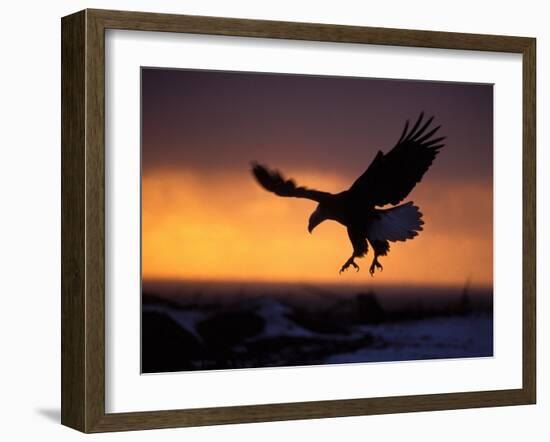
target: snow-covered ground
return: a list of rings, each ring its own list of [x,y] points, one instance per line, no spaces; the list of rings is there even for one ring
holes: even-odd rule
[[[308,316],[286,302],[270,297],[259,297],[231,306],[179,306],[173,303],[148,302],[143,305],[144,319],[150,313],[176,324],[196,342],[185,368],[194,367],[201,369],[211,367],[215,369],[249,367],[395,361],[448,358],[489,357],[493,355],[493,322],[491,312],[477,312],[399,319],[391,318],[375,324],[342,321],[335,327],[320,328],[310,324]],[[165,336],[160,337],[156,345],[162,347]],[[186,354],[186,348],[182,346],[179,358]],[[143,356],[148,357],[146,348]],[[322,322],[322,318],[312,318]],[[143,326],[148,327],[145,320]]]
[[[374,362],[448,358],[481,357],[493,356],[493,323],[491,315],[481,314],[471,314],[463,316],[456,316],[440,317],[376,325],[360,326],[362,332],[370,333],[375,339],[375,343],[362,349],[353,352],[337,353],[326,358],[325,363]]]

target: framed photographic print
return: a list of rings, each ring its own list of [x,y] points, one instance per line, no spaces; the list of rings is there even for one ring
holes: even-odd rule
[[[535,40],[531,38],[96,10],[85,10],[62,19],[62,423],[85,432],[95,432],[528,404],[535,403]]]

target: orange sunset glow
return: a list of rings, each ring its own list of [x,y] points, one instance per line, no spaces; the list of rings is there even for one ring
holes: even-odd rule
[[[142,72],[142,270],[143,281],[222,281],[441,286],[464,286],[491,287],[493,275],[492,204],[492,142],[493,94],[491,85],[243,73],[150,69]],[[441,129],[447,140],[430,169],[403,202],[414,201],[423,214],[423,231],[411,241],[390,243],[390,254],[379,258],[385,269],[371,277],[368,270],[373,256],[372,248],[365,257],[356,261],[362,270],[337,273],[352,251],[345,226],[326,220],[309,235],[307,221],[317,204],[311,200],[279,197],[260,187],[250,172],[251,161],[259,161],[310,188],[336,193],[347,189],[368,166],[380,149],[386,153],[396,144],[406,120],[415,119],[423,109]]]
[[[143,213],[143,279],[251,280],[277,282],[339,282],[363,284],[372,280],[367,270],[370,255],[357,263],[364,268],[359,273],[351,272],[339,275],[337,271],[351,249],[344,226],[329,221],[322,224],[310,235],[307,231],[307,220],[316,203],[305,200],[279,198],[267,193],[256,184],[245,165],[241,174],[200,175],[189,171],[162,170],[145,176],[142,183]],[[490,185],[479,183],[468,184],[432,182],[428,185],[420,185],[410,198],[421,208],[426,223],[423,232],[412,241],[392,243],[389,256],[381,258],[385,270],[375,276],[377,284],[397,284],[463,285],[467,279],[476,285],[486,286],[492,284],[492,228],[491,219],[492,193]],[[349,180],[338,176],[322,176],[291,169],[292,175],[307,185],[336,191],[349,185]],[[452,200],[443,197],[452,194]]]

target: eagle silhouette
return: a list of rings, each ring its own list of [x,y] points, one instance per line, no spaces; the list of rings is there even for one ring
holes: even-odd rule
[[[256,162],[252,163],[252,173],[260,185],[268,191],[282,197],[306,198],[318,202],[317,208],[309,217],[308,230],[311,234],[315,227],[325,220],[333,220],[345,226],[353,249],[352,256],[340,267],[340,273],[352,266],[359,272],[359,268],[354,259],[363,257],[368,252],[368,242],[372,247],[374,256],[369,272],[373,276],[376,269],[383,270],[377,257],[387,255],[390,247],[388,242],[403,241],[416,237],[423,226],[422,214],[412,201],[399,205],[421,180],[444,144],[445,137],[433,138],[441,126],[430,128],[434,116],[423,122],[424,113],[422,112],[413,127],[409,131],[409,120],[407,120],[401,135],[395,146],[386,154],[379,151],[365,172],[357,178],[350,188],[336,194],[297,186],[294,180],[285,178],[280,172],[268,168]],[[395,206],[388,209],[377,209],[388,204]]]

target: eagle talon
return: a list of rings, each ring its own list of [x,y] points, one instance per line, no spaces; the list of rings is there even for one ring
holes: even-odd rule
[[[356,270],[356,272],[359,272],[360,268],[354,261],[353,258],[350,258],[341,268],[339,271],[339,275],[340,274],[349,268],[350,265],[354,267]]]
[[[383,266],[378,262],[377,258],[374,258],[372,263],[369,269],[369,274],[370,272],[371,276],[374,276],[375,270],[378,269],[382,272],[383,270]]]

